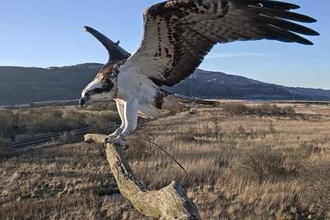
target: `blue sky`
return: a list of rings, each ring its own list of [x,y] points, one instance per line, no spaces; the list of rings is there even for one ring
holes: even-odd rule
[[[94,38],[83,30],[84,24],[93,27],[106,35],[113,40],[120,40],[122,47],[132,53],[136,50],[141,40],[142,32],[142,13],[145,8],[159,1],[156,0],[145,0],[141,1],[123,0],[119,1],[111,0],[58,0],[54,1],[34,0],[25,1],[11,0],[0,0],[0,25],[1,29],[0,42],[0,66],[26,66],[43,67],[72,65],[87,62],[96,62],[103,63],[107,61],[107,52]],[[291,2],[302,6],[296,12],[305,13],[315,18],[319,21],[308,26],[320,32],[321,36],[308,38],[314,42],[315,46],[308,46],[271,41],[237,42],[215,46],[211,52],[205,59],[200,68],[206,70],[221,71],[229,74],[240,75],[261,81],[290,86],[330,89],[330,65],[329,48],[330,30],[329,26],[330,14],[327,10],[330,6],[330,1],[324,0],[291,0]]]

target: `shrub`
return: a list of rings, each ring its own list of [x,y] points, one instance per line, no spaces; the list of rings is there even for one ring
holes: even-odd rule
[[[274,104],[270,104],[266,103],[268,104],[264,104],[254,107],[255,108],[250,108],[250,112],[259,116],[292,116],[296,113],[295,112],[293,108],[288,106],[286,107],[278,107],[278,106]]]
[[[260,183],[267,178],[274,178],[285,175],[285,171],[284,164],[285,159],[284,155],[274,151],[269,146],[263,147],[255,148],[242,157],[242,159],[239,163],[239,171],[246,175],[253,178],[257,178]]]
[[[248,107],[241,103],[235,102],[227,102],[229,103],[224,103],[223,108],[224,111],[232,115],[243,115],[248,113]]]
[[[99,130],[103,132],[109,132],[109,127],[111,131],[112,130],[116,129],[119,125],[117,125],[119,120],[119,116],[117,112],[113,112],[103,111],[102,112],[93,114],[86,115],[84,119],[84,123],[91,129],[95,129]]]
[[[109,127],[114,125],[113,121],[118,121],[119,119],[117,112],[109,111],[92,112],[84,111],[69,110],[65,108],[61,108],[54,106],[42,107],[27,109],[26,108],[11,110],[0,110],[0,137],[2,136],[7,138],[11,137],[15,138],[15,135],[24,134],[46,133],[51,132],[60,132],[82,128],[89,126],[89,127],[99,129],[106,127],[108,132]],[[108,106],[115,105],[107,103]]]
[[[56,109],[53,107],[49,108],[41,108],[29,110],[22,112],[16,112],[19,123],[18,126],[20,128],[20,132],[24,133],[28,132],[32,133],[47,132],[56,132],[79,128],[87,126],[83,122],[84,118],[83,114],[72,111],[65,111]]]
[[[314,205],[318,212],[325,213],[330,217],[330,174],[329,176],[330,170],[330,161],[320,164],[314,164],[309,166],[306,170],[303,176],[302,181],[304,186],[303,193],[303,198],[309,203]]]
[[[275,115],[277,114],[279,110],[277,109],[279,109],[276,105],[266,104],[262,104],[262,105],[254,107],[255,108],[251,108],[251,112],[259,116],[268,116]]]
[[[235,102],[224,103],[223,108],[224,112],[226,112],[232,115],[256,115],[261,117],[264,116],[289,116],[291,117],[295,115],[295,111],[293,107],[288,106],[284,107],[278,107],[277,105],[268,103],[255,106],[251,107],[249,107],[241,103]]]
[[[75,129],[83,127],[87,126],[86,125],[84,122],[85,117],[87,117],[84,114],[75,112],[76,111],[65,111],[62,117],[61,116],[62,128],[63,128],[62,131],[64,130]]]

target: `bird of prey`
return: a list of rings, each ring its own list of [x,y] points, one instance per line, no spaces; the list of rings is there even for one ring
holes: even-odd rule
[[[110,98],[116,101],[117,108],[122,122],[120,127],[105,140],[109,142],[122,143],[127,135],[136,129],[138,114],[153,118],[158,117],[160,109],[178,109],[178,103],[163,90],[161,86],[172,86],[177,84],[193,73],[214,45],[237,41],[259,40],[263,39],[287,42],[293,42],[312,46],[312,42],[307,39],[302,35],[320,35],[315,31],[299,23],[308,23],[317,22],[314,18],[294,12],[299,6],[295,4],[271,0],[170,0],[153,5],[145,10],[143,14],[144,22],[144,32],[141,44],[136,52],[131,56],[118,46],[118,53],[110,52],[109,47],[117,45],[98,32],[87,30],[95,36],[109,50],[109,60],[100,70],[96,76],[83,90],[81,94],[80,104],[82,105],[90,99]]]

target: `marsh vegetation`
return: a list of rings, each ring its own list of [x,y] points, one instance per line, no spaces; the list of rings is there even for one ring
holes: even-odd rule
[[[131,147],[126,151],[128,159],[139,179],[151,189],[158,189],[174,180],[180,181],[197,206],[203,219],[330,219],[330,133],[330,106],[309,104],[268,104],[228,102],[214,107],[197,106],[194,113],[183,112],[144,123],[128,138]],[[81,142],[43,148],[8,157],[2,158],[0,164],[0,219],[102,219],[106,218],[117,219],[149,219],[140,215],[119,193],[111,174],[101,146],[93,144],[86,144]],[[154,143],[160,146],[175,157],[186,168],[187,175],[169,158],[156,147]],[[76,111],[74,108],[65,111]],[[101,114],[96,110],[94,115]],[[88,109],[83,112],[94,111]]]

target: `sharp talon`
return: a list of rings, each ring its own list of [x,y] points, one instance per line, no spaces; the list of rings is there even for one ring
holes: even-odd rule
[[[106,146],[106,144],[112,144],[119,145],[123,147],[123,150],[126,150],[129,146],[126,141],[125,139],[121,138],[109,138],[107,137],[104,142],[103,145],[104,149]]]

